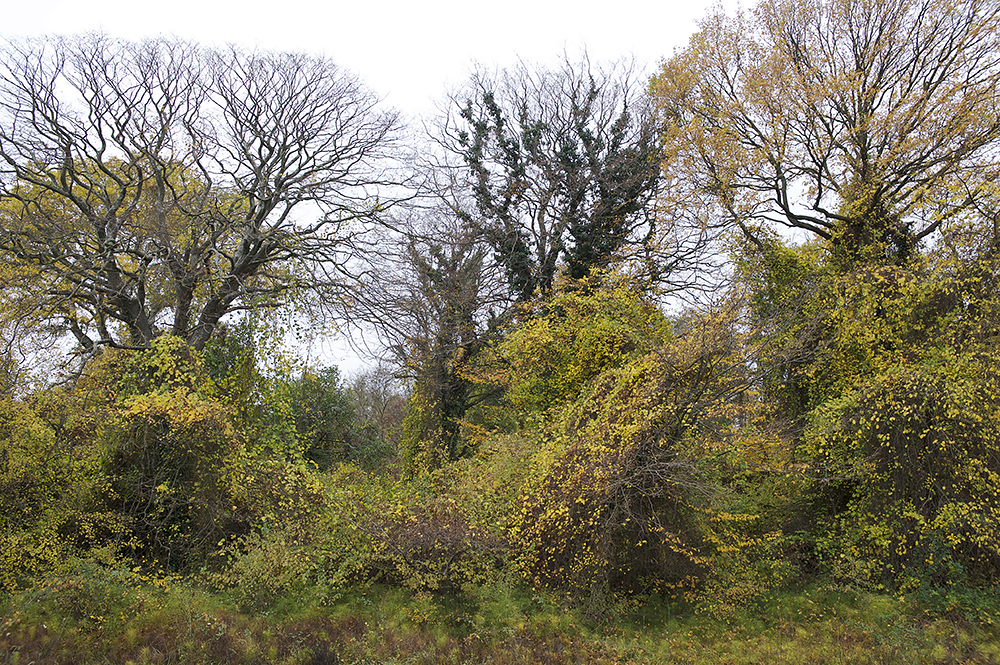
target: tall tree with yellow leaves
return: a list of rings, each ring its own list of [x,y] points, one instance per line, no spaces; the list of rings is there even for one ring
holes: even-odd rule
[[[755,243],[763,227],[786,226],[828,240],[847,265],[868,261],[904,263],[918,242],[935,234],[946,220],[973,209],[997,174],[1000,125],[997,94],[1000,72],[1000,2],[989,0],[765,0],[749,13],[729,17],[720,12],[709,15],[686,48],[665,62],[653,85],[656,103],[665,122],[665,171],[671,184],[664,190],[708,226],[737,227]]]

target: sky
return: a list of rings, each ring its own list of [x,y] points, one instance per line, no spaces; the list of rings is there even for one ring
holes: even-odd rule
[[[133,0],[51,0],[37,4],[23,0],[5,8],[0,24],[0,36],[8,38],[101,31],[110,36],[131,39],[160,36],[179,37],[210,46],[238,45],[248,49],[303,52],[325,56],[353,73],[412,124],[431,116],[449,91],[465,82],[477,64],[489,68],[511,66],[522,60],[530,64],[556,65],[563,53],[575,62],[585,49],[592,62],[634,58],[640,70],[653,74],[658,62],[684,46],[714,0],[615,0],[589,3],[579,0],[502,0],[495,2],[448,0],[380,0],[330,1],[302,0],[172,0],[166,3],[146,3]],[[342,340],[333,340],[320,355],[341,367],[342,374],[351,374],[370,366],[371,360],[358,357]],[[732,0],[724,6],[735,8]]]
[[[657,62],[685,44],[712,0],[677,1],[621,0],[588,3],[577,0],[503,0],[496,2],[448,0],[368,0],[318,2],[314,0],[244,0],[175,0],[165,3],[145,3],[132,0],[52,0],[37,4],[22,0],[4,10],[0,35],[12,37],[47,34],[71,34],[99,30],[111,36],[135,39],[162,35],[194,40],[202,44],[220,46],[229,43],[265,50],[300,51],[326,56],[354,73],[389,104],[410,118],[429,113],[448,90],[465,81],[476,62],[486,66],[510,66],[520,58],[529,63],[553,63],[564,51],[574,59],[585,48],[593,62],[632,56],[651,73]]]

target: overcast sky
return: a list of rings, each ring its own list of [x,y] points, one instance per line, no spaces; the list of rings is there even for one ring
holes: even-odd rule
[[[616,0],[588,3],[584,0],[501,0],[494,2],[447,0],[368,0],[343,1],[275,0],[265,3],[255,0],[173,0],[156,3],[133,0],[52,0],[36,2],[10,0],[0,20],[0,35],[10,37],[102,31],[110,36],[134,39],[157,36],[174,36],[216,46],[234,43],[247,48],[305,52],[325,56],[357,74],[378,95],[410,119],[429,114],[450,89],[464,83],[476,63],[488,67],[513,65],[519,58],[529,63],[554,64],[564,52],[575,61],[585,48],[593,62],[633,57],[642,70],[652,74],[658,62],[686,43],[713,0],[664,1],[644,0]],[[364,366],[342,341],[333,341],[321,354],[349,375]],[[734,8],[737,0],[730,0],[723,4]]]
[[[52,0],[37,3],[20,0],[4,9],[0,34],[9,37],[45,34],[67,34],[101,30],[113,37],[137,38],[161,35],[183,37],[208,45],[234,44],[270,50],[302,51],[324,55],[354,72],[390,104],[409,116],[429,112],[449,87],[463,83],[474,64],[507,66],[521,58],[531,63],[552,62],[565,50],[574,60],[585,46],[593,61],[633,56],[651,72],[659,60],[685,44],[711,0],[686,1],[620,0],[587,3],[579,0],[502,0],[495,2],[448,0],[371,0],[367,1],[253,0],[176,0],[155,3],[132,0]]]

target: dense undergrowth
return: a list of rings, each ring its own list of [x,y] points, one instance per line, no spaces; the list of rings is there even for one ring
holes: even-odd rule
[[[1,662],[270,663],[401,662],[509,663],[998,662],[997,570],[1000,565],[1000,403],[995,345],[997,298],[989,263],[864,267],[845,272],[814,246],[787,247],[776,241],[767,253],[737,260],[743,279],[709,306],[668,317],[630,277],[609,273],[564,283],[545,301],[524,309],[479,355],[457,359],[451,372],[479,392],[440,440],[431,428],[362,421],[334,372],[297,366],[276,351],[266,358],[252,328],[233,330],[200,354],[176,337],[162,336],[145,351],[105,351],[72,384],[0,401]],[[431,390],[411,391],[410,419],[427,417]]]

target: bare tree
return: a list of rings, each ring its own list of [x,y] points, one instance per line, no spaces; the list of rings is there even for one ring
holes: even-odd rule
[[[190,43],[160,39],[134,43],[98,35],[7,42],[0,51],[0,198],[0,260],[38,274],[28,287],[37,299],[36,317],[73,333],[85,352],[102,345],[143,347],[157,334],[169,332],[203,348],[224,315],[244,307],[276,307],[296,292],[320,291],[337,298],[352,234],[384,208],[373,188],[388,182],[383,160],[393,145],[397,116],[377,109],[377,99],[354,78],[323,58],[301,55],[202,49]]]
[[[425,208],[411,208],[408,215],[397,219],[394,233],[387,234],[380,250],[367,253],[369,264],[363,286],[357,291],[348,315],[359,328],[373,330],[399,370],[397,376],[411,383],[410,409],[412,426],[404,443],[404,455],[411,456],[417,446],[432,446],[445,458],[455,459],[462,454],[461,425],[467,411],[478,402],[477,388],[461,371],[488,341],[491,315],[509,303],[503,278],[489,258],[489,249],[474,229],[469,229],[455,211],[454,204],[441,199],[437,205]]]
[[[407,399],[403,387],[389,364],[382,362],[375,367],[355,375],[349,381],[345,389],[359,421],[375,428],[381,440],[391,444],[394,449],[398,447],[400,432]]]

